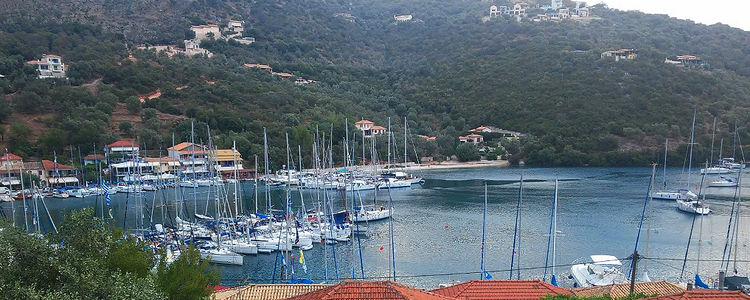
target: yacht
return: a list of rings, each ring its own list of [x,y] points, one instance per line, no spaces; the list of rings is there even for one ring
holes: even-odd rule
[[[571,276],[575,281],[577,287],[582,287],[601,286],[624,283],[627,281],[627,277],[621,272],[622,263],[615,256],[607,255],[590,255],[591,263],[576,264],[571,267]]]
[[[728,168],[720,166],[711,166],[713,167],[703,168],[699,171],[701,175],[708,175],[721,174],[725,174],[730,173],[731,170]]]
[[[713,181],[708,184],[709,187],[737,187],[738,184],[737,181],[732,178],[729,178],[722,176],[719,180]]]
[[[206,259],[213,263],[219,264],[238,265],[243,265],[243,259],[242,255],[236,253],[226,249],[218,248],[215,243],[207,242],[200,248],[201,258]]]
[[[356,211],[353,217],[353,222],[364,222],[380,220],[389,218],[392,215],[393,209],[388,209],[383,206],[377,207],[373,205],[369,205],[360,208]]]
[[[697,200],[697,195],[691,191],[685,189],[681,189],[675,192],[664,191],[656,192],[652,193],[652,199],[667,200]]]
[[[677,205],[679,210],[682,211],[694,214],[706,215],[710,213],[711,211],[708,205],[703,204],[701,201],[695,200],[677,200]]]

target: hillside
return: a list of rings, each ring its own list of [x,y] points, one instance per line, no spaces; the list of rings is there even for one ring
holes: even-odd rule
[[[73,144],[86,150],[121,137],[137,137],[151,149],[168,148],[174,131],[178,140],[188,138],[191,118],[197,120],[200,138],[206,140],[205,125],[209,125],[222,147],[235,140],[246,159],[262,151],[262,127],[268,128],[276,166],[284,155],[283,136],[288,131],[292,143],[309,151],[312,132],[317,125],[327,132],[334,124],[334,137],[343,137],[343,122],[367,118],[384,125],[391,116],[397,133],[405,116],[414,132],[438,137],[436,142],[414,141],[420,155],[450,155],[456,150],[457,136],[478,125],[492,125],[531,134],[517,147],[507,145],[514,158],[541,165],[635,165],[658,159],[664,139],[670,138],[675,158],[685,149],[676,142],[687,139],[693,107],[698,107],[698,162],[709,144],[713,117],[718,119],[719,136],[728,144],[736,121],[741,141],[750,141],[747,125],[750,88],[750,33],[723,25],[706,26],[663,16],[613,10],[598,5],[591,10],[599,18],[586,22],[518,22],[505,16],[484,21],[490,2],[477,1],[309,1],[51,1],[37,0],[20,3],[4,3],[0,34],[0,86],[7,100],[3,116],[10,150],[28,156],[48,156]],[[202,46],[216,54],[212,58],[168,57],[134,49],[135,44],[177,43],[186,38],[189,24],[224,23],[230,18],[245,20],[246,32],[258,40],[250,46],[224,41],[203,42]],[[33,80],[34,71],[22,62],[37,58],[43,53],[60,54],[70,65],[69,82]],[[241,66],[245,63],[270,64],[273,69],[318,81],[304,87]],[[684,68],[663,63],[667,55],[695,54],[708,63],[705,68]],[[630,62],[599,58],[602,51],[636,47],[639,56]],[[162,96],[140,104],[137,98],[159,90]],[[393,14],[413,14],[412,22],[394,22]],[[96,85],[80,86],[101,79]]]

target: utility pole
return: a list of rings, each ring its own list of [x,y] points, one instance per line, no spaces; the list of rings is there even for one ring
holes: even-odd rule
[[[639,254],[638,254],[637,250],[635,250],[632,256],[632,263],[633,267],[631,272],[631,276],[630,285],[629,295],[633,295],[635,286],[636,274],[637,266],[637,262],[639,258]]]

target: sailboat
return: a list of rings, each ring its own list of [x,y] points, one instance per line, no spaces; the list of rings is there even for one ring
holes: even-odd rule
[[[558,194],[558,180],[555,180],[554,195],[550,223],[548,240],[547,253],[545,261],[545,268],[543,280],[547,281],[546,280],[547,272],[547,266],[549,261],[550,247],[552,251],[551,268],[551,274],[550,283],[555,286],[559,286],[558,285],[555,272],[556,256],[556,249],[557,227],[557,216]]]
[[[737,187],[737,181],[733,178],[722,176],[720,176],[720,179],[710,182],[708,186],[711,187]]]
[[[704,215],[710,213],[710,208],[698,199],[697,195],[694,199],[690,198],[686,199],[677,199],[677,208],[681,211],[691,213]],[[693,115],[691,134],[689,148],[688,158],[687,162],[688,166],[688,177],[687,186],[690,187],[690,180],[692,163],[694,140],[695,129],[696,115],[696,111],[694,108],[694,117]],[[703,178],[701,181],[701,186],[706,174],[705,172]]]
[[[676,191],[667,191],[666,176],[667,159],[669,139],[666,139],[665,142],[664,158],[663,167],[663,179],[662,190],[657,192],[653,192],[651,196],[652,199],[665,200],[690,200],[697,199],[697,195],[691,191],[687,189],[679,189]]]

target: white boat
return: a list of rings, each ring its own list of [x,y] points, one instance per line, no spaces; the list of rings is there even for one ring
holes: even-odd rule
[[[722,176],[721,179],[714,181],[710,182],[708,186],[711,187],[737,187],[738,183],[734,179],[730,178],[727,178]]]
[[[233,252],[225,249],[213,248],[215,249],[201,249],[201,258],[208,260],[213,263],[220,264],[239,265],[243,265],[243,259],[242,255]]]
[[[395,188],[400,188],[411,187],[411,182],[407,180],[401,180],[393,178],[386,178],[379,186],[380,189]]]
[[[571,268],[571,275],[575,281],[578,288],[579,287],[601,286],[624,283],[628,280],[627,279],[620,269],[622,267],[622,263],[615,256],[607,255],[592,255],[590,256],[592,263],[586,263],[573,265]]]
[[[721,165],[724,167],[735,170],[738,169],[744,169],[746,166],[744,162],[740,163],[737,163],[734,158],[723,158],[721,161]]]
[[[371,205],[367,206],[361,208],[357,210],[353,217],[353,222],[366,222],[380,220],[389,218],[392,214],[393,208],[388,209],[383,206],[376,207]]]
[[[375,183],[369,183],[363,180],[354,180],[349,184],[341,187],[349,191],[356,191],[373,190],[377,188],[377,184]]]
[[[88,195],[87,191],[84,189],[71,189],[66,192],[70,195],[68,196],[70,196],[78,198],[82,198]]]
[[[715,167],[702,168],[700,171],[700,174],[703,175],[726,174],[731,172],[732,171],[728,168],[724,167],[719,167],[713,166]]]
[[[685,189],[681,189],[675,192],[664,191],[656,192],[652,193],[652,199],[667,200],[697,200],[697,195],[691,191]]]
[[[69,198],[70,195],[66,192],[62,191],[60,192],[56,192],[51,195],[55,198]]]
[[[681,200],[677,200],[677,205],[679,210],[690,213],[695,214],[706,215],[710,213],[711,211],[708,205],[706,205],[701,202],[697,200],[689,201]]]
[[[184,181],[180,181],[179,184],[180,187],[197,188],[198,186],[199,185],[195,182],[191,180],[186,180]]]
[[[241,254],[250,255],[254,255],[258,254],[258,247],[256,244],[238,239],[233,240],[229,240],[222,243],[229,250]]]

